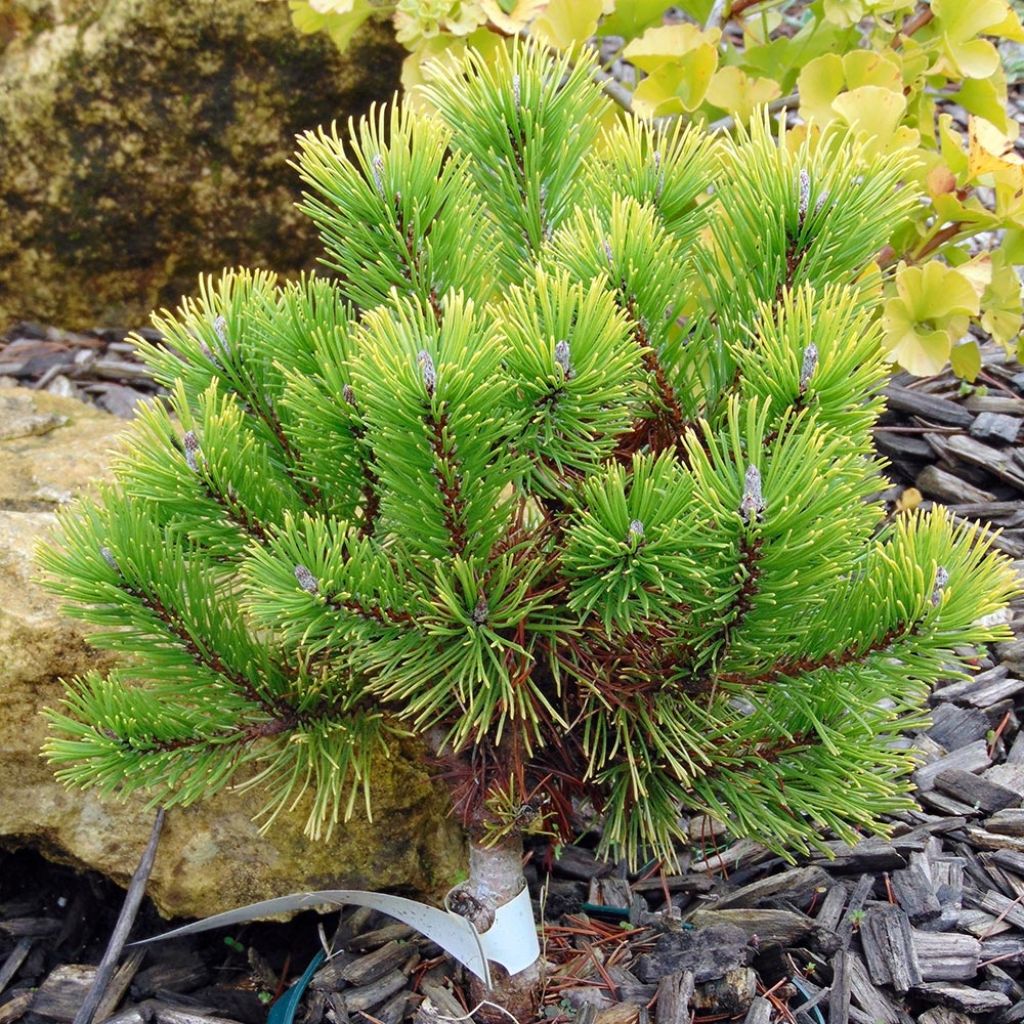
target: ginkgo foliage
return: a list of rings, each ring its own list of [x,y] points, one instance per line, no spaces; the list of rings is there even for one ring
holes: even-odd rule
[[[519,45],[494,57],[434,66],[425,92],[435,115],[400,101],[349,127],[304,135],[297,164],[331,272],[281,284],[269,273],[239,269],[203,282],[198,296],[153,319],[166,341],[137,345],[170,399],[139,414],[107,491],[62,513],[59,540],[41,554],[50,585],[121,659],[114,670],[72,681],[64,705],[51,711],[47,754],[65,783],[119,793],[147,789],[161,805],[187,804],[233,782],[265,791],[268,812],[304,799],[313,839],[373,801],[372,759],[410,732],[425,737],[476,849],[515,841],[526,822],[570,838],[581,798],[600,812],[603,851],[674,861],[687,813],[702,811],[788,855],[818,843],[826,829],[847,838],[901,805],[912,755],[895,739],[919,713],[930,684],[964,664],[970,647],[1003,635],[988,619],[1016,588],[1010,569],[979,533],[936,510],[887,518],[870,431],[882,405],[878,275],[870,261],[918,195],[906,184],[906,157],[872,150],[838,130],[788,146],[760,119],[734,141],[631,121],[600,128],[608,105],[588,66]]]

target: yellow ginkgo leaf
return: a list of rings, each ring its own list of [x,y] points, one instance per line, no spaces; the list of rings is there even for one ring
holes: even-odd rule
[[[1024,42],[1024,26],[1016,12],[1009,4],[1003,3],[1006,13],[1004,19],[996,25],[991,26],[986,30],[988,34],[1016,42]]]
[[[721,35],[720,30],[703,31],[696,25],[686,23],[648,28],[641,37],[630,42],[623,51],[624,58],[645,72],[652,73],[668,61],[678,60],[688,53],[709,46],[716,49]]]
[[[432,62],[447,64],[454,69],[463,58],[467,49],[472,48],[492,62],[495,58],[495,50],[508,45],[508,40],[487,28],[480,28],[467,36],[457,36],[442,34],[426,39],[407,56],[402,65],[401,82],[405,95],[405,101],[420,109],[432,109],[427,103],[420,87],[426,83],[427,77],[424,73],[424,66]]]
[[[1005,249],[995,250],[991,257],[991,279],[981,298],[981,326],[1003,345],[1009,346],[1020,333],[1024,311],[1024,300],[1021,282],[1016,269]]]
[[[710,104],[733,115],[738,120],[744,122],[748,121],[755,108],[781,95],[781,90],[777,82],[771,79],[750,77],[738,67],[730,66],[719,69],[712,78],[705,97]]]
[[[891,299],[886,303],[883,321],[885,332],[884,344],[888,357],[915,376],[931,376],[942,371],[949,359],[952,347],[952,336],[948,329],[924,329],[905,319],[897,299]]]
[[[956,267],[958,273],[970,282],[978,298],[979,302],[991,283],[993,275],[993,266],[991,254],[987,253],[980,253],[972,259]]]
[[[932,0],[931,9],[935,16],[935,27],[943,46],[944,54],[955,72],[964,77],[986,78],[999,67],[999,55],[992,43],[979,37],[993,31],[994,27],[1005,21],[1007,12],[1006,0]]]
[[[633,103],[635,113],[642,118],[651,118],[669,116],[693,111],[702,103],[717,65],[717,52],[709,45],[691,51],[679,59],[664,63],[638,85],[634,92]]]
[[[288,0],[293,24],[300,32],[309,34],[322,31],[326,32],[340,52],[344,52],[348,47],[352,38],[374,12],[368,0],[303,0]]]
[[[903,79],[899,60],[889,52],[879,52],[867,49],[855,49],[843,56],[842,61],[846,87],[852,90],[864,85],[876,85],[897,92],[903,92]]]
[[[961,315],[976,316],[979,311],[979,297],[969,280],[957,269],[951,268],[935,260],[930,260],[921,267],[911,267],[901,264],[897,271],[896,286],[899,297],[914,320],[944,322],[952,317]]]
[[[1006,109],[1007,93],[1005,75],[1001,69],[987,79],[965,79],[954,98],[969,113],[985,119],[1002,132],[1010,132],[1014,126]]]
[[[824,0],[823,11],[825,19],[844,28],[848,28],[855,25],[865,16],[866,10],[865,0]]]
[[[768,45],[783,21],[782,16],[776,11],[769,9],[764,9],[758,13],[757,18],[744,18],[742,23],[743,33],[743,50],[748,51],[754,48]]]
[[[628,2],[610,3],[611,10],[604,12],[609,16],[602,22],[601,29],[602,35],[617,35],[629,39],[634,38],[639,35],[647,28],[660,22],[665,12],[672,4],[667,0],[626,0]]]
[[[1011,227],[1006,230],[1001,250],[1006,256],[1007,261],[1012,264],[1024,264],[1024,227]]]
[[[594,34],[603,11],[603,0],[550,0],[543,12],[530,25],[531,34],[549,46],[559,49],[566,49],[575,45],[581,44]]]
[[[955,192],[933,196],[933,206],[939,223],[958,223],[964,225],[972,225],[977,231],[998,227],[1000,222],[1000,214],[988,210],[973,196],[963,199]]]
[[[897,295],[885,303],[883,316],[884,346],[891,358],[915,375],[924,376],[940,372],[950,357],[953,341],[966,333],[970,316],[977,316],[979,311],[979,297],[970,281],[960,272],[933,259],[920,268],[900,264],[896,276]]]
[[[975,180],[985,174],[998,174],[1024,164],[1024,160],[1015,153],[1014,138],[1002,132],[994,125],[982,118],[973,117],[969,119],[968,173],[971,180]]]
[[[973,339],[966,339],[953,346],[950,355],[950,364],[955,374],[961,379],[972,382],[976,379],[982,365],[981,353],[977,342]]]
[[[637,86],[633,96],[634,110],[640,117],[651,118],[693,111],[702,103],[718,64],[717,45],[721,35],[719,30],[703,31],[691,23],[648,29],[640,38],[631,42],[624,50],[624,57],[649,74]]]
[[[489,22],[501,31],[514,36],[521,30],[547,6],[547,0],[518,0],[513,4],[504,6],[496,0],[479,0],[480,6],[486,15]]]
[[[899,149],[915,147],[920,139],[918,131],[899,124],[908,106],[905,97],[900,93],[876,85],[866,85],[841,94],[832,103],[833,108],[851,128],[866,137],[865,154],[870,156],[892,152]]]
[[[966,183],[968,172],[968,157],[963,137],[956,129],[951,115],[942,113],[939,117],[939,127],[938,132],[940,151],[944,162],[957,177],[961,184]]]
[[[836,114],[832,104],[845,85],[845,72],[842,59],[836,54],[826,54],[808,62],[802,69],[797,80],[797,89],[800,99],[799,113],[806,122],[812,120],[823,125],[835,120]]]

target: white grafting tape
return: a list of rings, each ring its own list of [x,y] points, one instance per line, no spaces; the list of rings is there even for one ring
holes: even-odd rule
[[[501,964],[512,976],[532,965],[541,953],[528,889],[524,887],[517,896],[507,903],[496,909],[492,926],[478,937],[486,959]]]
[[[246,922],[258,918],[326,906],[355,905],[375,909],[411,926],[435,942],[491,988],[491,979],[488,961],[493,959],[513,975],[531,965],[540,953],[528,890],[524,888],[516,897],[496,910],[492,926],[481,936],[467,918],[416,901],[392,895],[351,890],[331,890],[294,894],[256,903],[215,915],[131,945],[138,945]]]

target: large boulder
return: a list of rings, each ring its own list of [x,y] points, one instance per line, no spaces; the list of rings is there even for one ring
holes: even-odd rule
[[[298,132],[364,112],[372,101],[389,99],[398,83],[402,54],[384,24],[372,21],[343,57],[324,36],[300,36],[292,26],[285,0],[0,0],[0,323],[0,331],[13,320],[30,319],[72,327],[141,324],[152,308],[175,304],[182,293],[194,291],[197,274],[243,263],[288,272],[312,265],[320,248],[310,224],[293,206],[301,191],[297,173],[289,165]]]
[[[53,859],[98,871],[125,885],[135,869],[153,822],[144,800],[114,801],[62,788],[39,753],[46,731],[40,711],[61,701],[60,680],[103,665],[107,657],[89,649],[78,626],[59,614],[56,601],[37,585],[32,549],[54,527],[53,509],[72,494],[103,479],[123,421],[75,401],[24,389],[1,389],[0,396],[0,777],[4,780],[0,808],[0,843],[9,847],[31,845]],[[204,916],[250,902],[302,890],[330,888],[398,888],[436,895],[453,883],[466,856],[445,795],[415,763],[415,750],[380,759],[374,774],[374,820],[359,818],[339,828],[330,842],[314,843],[302,836],[302,814],[281,815],[268,834],[260,836],[251,819],[260,804],[258,794],[223,793],[216,798],[168,814],[148,892],[167,916]]]

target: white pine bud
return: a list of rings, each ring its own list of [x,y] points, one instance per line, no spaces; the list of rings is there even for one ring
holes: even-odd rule
[[[314,595],[318,593],[318,581],[308,568],[300,564],[295,566],[294,571],[294,575],[301,588],[308,593]]]
[[[818,363],[818,351],[816,345],[810,343],[804,350],[802,360],[802,364],[799,385],[800,394],[803,395],[806,391],[813,376],[816,371]]]
[[[806,218],[809,208],[811,183],[809,174],[806,169],[801,169],[799,173],[799,203],[798,207],[799,221],[802,226]]]
[[[425,350],[421,350],[418,355],[418,362],[420,366],[424,385],[428,395],[433,397],[436,389],[436,373],[434,364],[431,355]]]
[[[371,163],[371,169],[376,189],[380,197],[384,200],[385,196],[384,181],[383,182],[384,163],[381,154],[378,153],[373,156]]]
[[[570,346],[568,341],[564,340],[559,340],[556,345],[554,352],[554,358],[557,365],[562,369],[565,379],[568,380],[574,376],[570,360]]]
[[[739,512],[743,519],[748,525],[755,521],[760,521],[766,505],[762,494],[762,482],[760,472],[756,466],[750,465],[746,471],[743,497],[741,501]]]
[[[185,434],[183,438],[184,453],[186,462],[190,470],[194,472],[198,472],[197,456],[200,451],[200,445],[197,437],[194,431],[189,430]]]
[[[214,321],[213,327],[221,348],[225,354],[230,355],[231,349],[227,332],[228,325],[224,316],[218,315]]]

